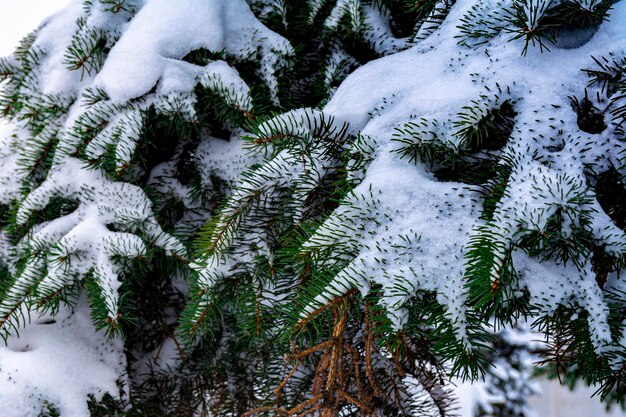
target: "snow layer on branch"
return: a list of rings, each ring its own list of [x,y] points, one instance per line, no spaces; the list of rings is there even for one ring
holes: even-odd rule
[[[81,88],[91,82],[91,77],[85,77],[83,72],[68,70],[68,48],[76,38],[84,36],[89,37],[90,33],[101,35],[110,43],[115,41],[123,29],[129,17],[129,12],[111,13],[98,1],[94,1],[88,9],[82,0],[72,0],[64,9],[44,20],[37,33],[37,37],[32,46],[35,50],[40,50],[45,57],[40,68],[36,69],[39,81],[38,90],[42,95],[60,93],[73,96],[78,95]]]
[[[428,131],[446,146],[462,146],[453,133],[466,106],[475,106],[475,100],[488,101],[495,95],[512,103],[516,113],[513,131],[505,146],[494,154],[514,171],[508,181],[505,195],[497,205],[493,220],[486,227],[503,237],[503,251],[520,244],[520,232],[543,231],[547,221],[559,210],[566,211],[559,233],[570,239],[579,228],[590,235],[595,243],[616,256],[625,256],[626,236],[611,220],[597,201],[587,178],[588,172],[603,172],[614,166],[624,174],[623,158],[624,144],[615,125],[610,123],[603,132],[590,134],[579,129],[570,97],[583,97],[589,80],[583,69],[594,67],[593,56],[614,54],[621,57],[626,47],[626,2],[618,2],[610,12],[610,16],[588,42],[575,49],[563,49],[550,44],[550,50],[530,47],[526,56],[521,55],[523,39],[511,41],[512,33],[505,28],[481,47],[469,48],[459,45],[461,18],[471,13],[472,2],[460,2],[455,5],[439,30],[412,49],[369,63],[356,71],[344,81],[323,112],[349,124],[352,130],[376,139],[376,156],[355,194],[373,198],[375,209],[369,208],[373,226],[355,234],[358,255],[348,269],[338,274],[330,287],[342,292],[350,288],[362,288],[367,279],[380,284],[390,297],[385,301],[399,325],[404,321],[401,305],[390,290],[399,286],[437,291],[456,321],[459,310],[455,307],[464,303],[460,279],[467,250],[468,233],[474,234],[487,223],[472,208],[481,198],[475,190],[448,192],[461,184],[443,184],[434,178],[427,163],[398,161],[394,152],[400,147],[393,139],[394,133],[408,122],[425,119],[447,127]],[[596,351],[603,352],[613,339],[608,329],[606,303],[588,261],[572,276],[572,265],[554,257],[531,260],[514,255],[513,264],[520,276],[519,286],[531,292],[532,300],[548,314],[558,305],[575,301],[590,313],[589,323]],[[422,246],[405,259],[400,257],[386,237],[405,236],[410,229]],[[344,208],[340,208],[311,240],[311,245],[319,245],[331,227],[341,226]],[[493,268],[492,285],[500,274],[497,262]],[[336,294],[318,296],[322,304]],[[432,264],[437,254],[448,262]],[[588,96],[593,97],[599,88],[590,86]],[[434,216],[445,206],[449,215]]]
[[[119,290],[133,259],[148,253],[150,246],[160,247],[164,253],[184,260],[186,248],[175,238],[164,232],[154,216],[152,203],[142,188],[124,182],[143,168],[132,164],[136,147],[144,137],[147,115],[192,124],[197,121],[195,87],[221,98],[227,106],[247,115],[253,110],[250,89],[233,66],[233,62],[250,61],[260,64],[258,71],[277,104],[277,74],[293,51],[287,40],[266,28],[258,21],[244,0],[128,0],[116,2],[72,0],[65,9],[45,20],[36,33],[25,39],[14,55],[0,62],[8,78],[3,84],[3,112],[13,119],[12,134],[3,132],[0,141],[0,204],[18,206],[16,222],[24,236],[17,246],[4,231],[0,231],[0,264],[10,268],[0,305],[0,327],[3,337],[18,327],[28,342],[41,326],[26,323],[27,310],[53,308],[86,278],[94,308],[94,321],[115,331],[121,315]],[[188,213],[181,221],[192,225],[194,231],[208,218],[221,184],[210,184],[223,174],[227,189],[247,161],[238,138],[229,142],[207,137],[210,132],[203,132],[203,141],[191,163],[197,165],[205,189],[198,191],[173,180],[180,165],[162,163],[152,174],[152,179],[163,174],[157,190],[184,201]],[[43,400],[59,406],[63,416],[86,415],[85,393],[100,393],[98,385],[77,376],[72,364],[55,363],[50,355],[30,358],[37,363],[50,362],[39,377],[32,368],[17,387],[5,390],[0,382],[0,407],[17,410],[15,415],[28,415],[23,409]],[[96,334],[82,346],[80,337],[50,324],[50,333],[41,330],[41,353],[47,346],[58,354],[61,340],[71,340],[78,350],[66,349],[67,357],[91,357],[80,350],[99,353],[106,346],[119,347],[119,340],[108,342]],[[86,366],[84,377],[101,379],[104,391],[117,392],[113,382],[123,375],[124,367],[106,363],[110,372]],[[197,65],[184,61],[185,56],[203,47],[209,57],[224,57]],[[4,357],[21,364],[14,353],[0,352],[0,373],[17,380]],[[53,386],[46,370],[77,379],[67,386]],[[14,404],[9,397],[22,401],[17,392],[41,392],[42,398]],[[75,331],[88,339],[95,331],[80,324]],[[24,386],[29,381],[41,382],[40,386]],[[81,320],[86,319],[88,308],[82,308]],[[46,222],[37,216],[46,210]],[[59,319],[68,313],[62,308]],[[59,333],[55,340],[52,328]]]
[[[254,155],[244,147],[246,143],[233,136],[229,141],[212,138],[205,140],[198,146],[195,156],[198,166],[202,167],[200,174],[203,187],[210,189],[215,187],[214,180],[216,178],[226,181],[229,188],[234,187],[241,174],[247,166],[260,161],[260,157]]]
[[[22,203],[16,217],[17,224],[25,224],[33,213],[46,208],[53,198],[60,197],[79,203],[75,211],[35,227],[19,246],[18,250],[30,249],[45,256],[47,265],[43,265],[41,255],[32,256],[13,286],[0,305],[5,321],[11,313],[27,294],[23,289],[36,285],[43,298],[54,294],[93,271],[100,288],[102,301],[111,320],[117,320],[121,267],[115,258],[120,257],[127,258],[140,257],[146,253],[146,245],[138,235],[142,234],[152,243],[164,249],[167,255],[185,256],[186,249],[177,239],[164,233],[153,216],[151,203],[140,188],[129,184],[107,181],[100,172],[86,170],[79,161],[71,158],[61,166],[56,168],[42,185],[28,195]],[[115,226],[119,231],[110,231],[108,226]]]
[[[268,29],[257,20],[244,0],[188,0],[172,2],[168,0],[149,0],[132,21],[120,40],[111,51],[95,83],[105,90],[114,102],[123,102],[144,95],[159,82],[171,85],[173,78],[181,85],[176,90],[190,91],[200,70],[194,65],[180,61],[183,57],[193,50],[203,48],[216,52],[225,51],[227,55],[243,60],[261,53],[261,74],[275,96],[277,85],[275,75],[283,56],[291,54],[291,47],[286,40]]]
[[[199,85],[222,98],[226,105],[247,115],[253,110],[249,87],[233,66],[231,62],[260,61],[259,73],[269,90],[273,101],[278,105],[276,73],[287,64],[285,58],[293,53],[289,42],[260,23],[244,0],[190,0],[173,2],[161,0],[126,1],[115,6],[97,1],[85,3],[75,0],[60,12],[45,20],[38,31],[11,57],[3,61],[14,73],[7,85],[8,96],[21,96],[30,106],[7,106],[16,120],[29,119],[30,137],[23,145],[19,158],[26,171],[35,171],[50,149],[55,149],[55,163],[61,163],[67,157],[75,154],[81,144],[88,143],[85,156],[94,160],[102,159],[107,152],[114,152],[118,172],[127,169],[145,122],[144,115],[152,107],[159,115],[180,117],[191,123],[196,121],[194,88]],[[201,66],[183,60],[191,52],[203,49],[228,60],[213,60]],[[51,145],[58,138],[60,143],[56,147]]]
[[[53,317],[47,315],[36,318],[26,327],[20,331],[19,338],[14,336],[9,337],[7,345],[0,345],[0,371],[4,377],[0,379],[0,407],[3,417],[23,417],[27,415],[36,416],[46,410],[47,404],[54,405],[63,417],[82,417],[90,414],[87,405],[88,395],[93,393],[96,398],[101,398],[103,394],[110,393],[116,399],[121,391],[117,384],[125,368],[125,359],[122,340],[118,339],[110,340],[102,331],[96,332],[91,322],[89,308],[86,301],[81,299],[74,310],[64,307]]]
[[[65,48],[70,42],[76,30],[76,21],[83,15],[82,0],[73,0],[64,9],[44,20],[39,30],[38,37],[32,47],[42,50],[49,58],[43,64],[39,71],[39,89],[42,94],[73,91],[76,95],[81,86],[80,73],[67,71],[64,61]]]
[[[365,33],[365,39],[378,54],[382,55],[386,55],[406,49],[410,46],[409,40],[405,38],[395,38],[389,25],[390,14],[388,10],[381,6],[380,7],[364,6],[363,10],[365,14],[364,23],[368,29]]]
[[[0,165],[2,168],[0,175],[0,204],[6,205],[19,197],[20,179],[18,161],[18,155],[15,151],[16,147],[16,141],[12,136],[11,129],[5,125],[0,125]]]
[[[182,218],[176,222],[175,229],[179,232],[191,234],[207,223],[215,206],[215,196],[223,197],[220,192],[229,192],[236,184],[241,174],[249,165],[260,161],[260,156],[251,155],[244,147],[245,142],[235,135],[228,140],[205,136],[192,154],[193,162],[186,161],[186,163],[194,163],[200,178],[202,193],[197,192],[191,184],[183,184],[177,176],[179,160],[186,144],[181,145],[170,161],[159,164],[152,170],[148,184],[153,193],[160,195],[157,201],[166,204],[174,200],[182,203],[187,210]]]
[[[200,274],[200,286],[210,288],[256,255],[264,255],[268,244],[258,212],[283,212],[296,223],[301,220],[297,214],[320,181],[319,166],[337,166],[329,161],[318,166],[315,161],[330,153],[324,146],[348,147],[345,142],[312,134],[311,124],[330,120],[350,137],[370,143],[364,163],[347,175],[358,184],[302,247],[320,268],[333,274],[328,283],[314,289],[313,300],[299,314],[302,319],[354,288],[366,294],[374,284],[383,291],[380,302],[398,329],[407,321],[406,300],[424,291],[435,291],[460,339],[471,345],[465,318],[470,289],[490,299],[504,287],[509,292],[502,297],[518,297],[528,291],[534,308],[550,316],[559,305],[587,310],[592,341],[597,353],[610,352],[620,335],[610,333],[608,322],[608,304],[596,278],[591,259],[597,247],[618,258],[626,259],[626,235],[611,219],[596,197],[594,177],[614,168],[625,177],[625,146],[618,116],[606,111],[601,130],[583,129],[575,103],[608,94],[599,84],[590,84],[589,75],[582,70],[598,66],[593,57],[600,55],[622,58],[626,49],[626,2],[617,2],[597,31],[577,48],[561,48],[563,39],[548,48],[527,46],[518,23],[512,20],[513,7],[521,6],[521,1],[492,2],[510,10],[494,16],[490,28],[479,2],[460,2],[451,7],[442,25],[409,50],[371,62],[348,76],[322,111],[307,109],[289,112],[261,124],[252,143],[273,149],[273,142],[279,143],[278,150],[267,163],[245,175],[223,211],[207,265]],[[454,173],[455,163],[468,163],[460,170],[495,170],[476,183],[440,173],[442,167]],[[485,186],[496,180],[502,181],[502,192],[491,212],[483,205]],[[485,125],[497,117],[508,119],[497,123],[502,143],[482,143]],[[327,22],[332,27],[347,6],[357,12],[358,0],[340,1]],[[484,39],[466,39],[471,21]],[[611,275],[611,286],[618,287],[623,276]],[[238,244],[251,250],[227,251]],[[413,151],[405,152],[407,140],[412,141]],[[565,31],[559,37],[578,37]]]
[[[232,65],[233,61],[260,61],[260,74],[275,100],[277,96],[276,73],[293,51],[287,40],[266,28],[256,18],[244,0],[193,0],[173,2],[160,0],[128,0],[118,3],[74,0],[64,10],[46,19],[36,33],[26,38],[13,56],[1,61],[9,79],[4,85],[7,99],[20,96],[20,100],[5,100],[3,110],[13,118],[17,137],[2,139],[0,157],[5,169],[1,178],[0,202],[7,204],[21,203],[16,222],[30,229],[10,260],[13,274],[17,274],[17,258],[26,255],[28,262],[7,291],[0,309],[4,313],[1,325],[7,325],[21,303],[30,300],[33,287],[41,294],[53,295],[93,271],[109,318],[115,323],[123,258],[141,257],[147,250],[147,243],[163,248],[168,255],[183,256],[185,249],[180,242],[162,231],[153,214],[151,201],[139,187],[108,180],[102,164],[120,177],[130,169],[135,150],[144,132],[147,117],[153,111],[160,117],[192,124],[197,121],[195,88],[199,85],[220,98],[230,107],[245,114],[253,110],[250,89]],[[198,200],[197,190],[181,190],[180,184],[170,183],[189,207],[192,219],[182,219],[197,224],[206,220],[209,203]],[[205,145],[198,152],[206,187],[214,172],[230,168]],[[65,201],[58,218],[32,225],[35,214],[60,199]],[[214,60],[198,65],[184,61],[185,55],[200,48],[228,60]],[[234,142],[227,148],[215,150],[230,152],[233,164],[240,164],[245,159],[239,145]],[[239,169],[227,175],[227,182],[232,182]],[[163,172],[171,175],[173,166],[168,166]],[[28,195],[21,195],[21,188],[28,190]],[[83,162],[89,160],[90,170]]]
[[[385,153],[373,161],[363,183],[353,191],[355,196],[339,209],[317,230],[316,235],[304,245],[304,249],[316,247],[337,245],[338,252],[344,250],[339,242],[328,237],[347,235],[349,240],[356,240],[354,246],[358,254],[330,283],[328,287],[346,292],[351,288],[359,288],[365,296],[373,284],[380,284],[384,294],[381,301],[397,329],[401,329],[408,319],[402,307],[418,290],[437,291],[439,302],[447,307],[452,321],[458,326],[460,338],[464,338],[465,309],[463,283],[464,261],[462,253],[471,231],[475,227],[478,210],[475,204],[465,198],[471,191],[454,184],[443,184],[438,182],[429,174],[399,160],[396,155]],[[317,301],[324,305],[338,295],[335,291],[319,295]],[[311,310],[318,306],[310,306]]]

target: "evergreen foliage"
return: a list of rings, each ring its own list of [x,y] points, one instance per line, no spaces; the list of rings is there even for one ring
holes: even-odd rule
[[[626,188],[626,34],[618,19],[626,19],[625,2],[610,0],[497,0],[462,2],[441,0],[75,0],[24,39],[12,56],[0,59],[1,109],[11,128],[0,141],[0,334],[8,346],[0,352],[0,378],[9,377],[11,390],[0,394],[0,408],[43,416],[350,416],[449,416],[455,411],[450,377],[485,379],[494,404],[481,410],[485,416],[526,416],[524,395],[530,394],[531,361],[542,360],[544,370],[598,386],[605,401],[624,403],[626,351]],[[57,362],[50,372],[91,375],[93,379],[64,390],[20,366],[22,353],[40,364],[55,358],[59,344],[72,344],[68,361],[80,359],[82,370]],[[545,334],[546,346],[532,342],[532,331]],[[571,61],[558,75],[553,66]],[[527,321],[528,330],[514,330]]]

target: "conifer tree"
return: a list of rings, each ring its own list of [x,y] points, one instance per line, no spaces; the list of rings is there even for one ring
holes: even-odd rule
[[[510,333],[524,319],[549,342],[541,360],[565,377],[597,384],[606,401],[623,402],[626,356],[626,255],[626,130],[626,3],[612,0],[496,0],[459,2],[443,0],[75,0],[24,39],[13,55],[0,60],[1,110],[11,127],[0,142],[0,332],[6,343],[0,356],[0,407],[21,416],[247,416],[450,415],[455,406],[449,378],[487,379],[491,395],[515,382],[521,395],[530,392],[528,346]],[[484,413],[503,416],[525,416],[524,398],[505,397]]]

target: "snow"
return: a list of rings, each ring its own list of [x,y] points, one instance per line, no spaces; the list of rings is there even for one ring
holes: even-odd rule
[[[65,63],[65,53],[66,45],[70,43],[77,28],[76,21],[82,14],[81,0],[72,0],[64,9],[44,20],[38,32],[38,38],[32,46],[41,50],[47,57],[38,70],[40,75],[38,87],[43,94],[68,93],[77,94],[81,84],[81,78],[80,73],[67,71]]]
[[[478,413],[480,409],[484,410],[488,412],[492,410],[490,405],[494,400],[497,401],[498,399],[489,394],[486,390],[484,385],[468,382],[456,381],[456,386],[454,392],[457,397],[455,413],[460,417],[475,417]]]
[[[29,125],[20,120],[30,120],[29,109],[20,109],[9,131],[3,132],[0,144],[0,158],[3,168],[0,178],[0,203],[22,200],[17,215],[17,224],[25,225],[55,197],[75,202],[77,206],[58,218],[35,225],[10,253],[6,233],[0,235],[0,259],[17,275],[12,287],[4,294],[0,309],[6,317],[21,321],[13,307],[31,299],[30,291],[35,285],[40,298],[71,286],[92,272],[101,291],[99,295],[112,324],[118,321],[120,277],[125,259],[145,256],[148,244],[163,248],[166,255],[184,258],[187,250],[178,240],[163,231],[154,216],[152,204],[141,187],[109,180],[104,172],[74,158],[86,132],[95,132],[84,152],[94,162],[114,147],[118,171],[122,173],[132,158],[149,108],[163,115],[176,114],[191,122],[195,121],[195,86],[201,85],[223,97],[227,104],[245,113],[252,110],[250,90],[231,63],[259,59],[259,76],[264,79],[277,105],[277,74],[294,51],[286,40],[265,27],[255,17],[244,0],[130,1],[121,10],[109,11],[104,3],[72,0],[67,7],[43,21],[28,56],[10,57],[8,62],[25,72],[24,78],[11,80],[7,83],[33,105],[59,110]],[[123,342],[118,338],[107,339],[90,324],[89,309],[83,299],[76,308],[63,307],[56,317],[58,321],[43,328],[39,320],[19,322],[20,334],[10,333],[8,347],[0,352],[0,371],[10,382],[0,384],[0,403],[6,416],[36,415],[50,403],[58,407],[63,416],[87,416],[86,395],[93,393],[98,399],[105,392],[118,396],[117,383],[124,382]],[[198,161],[208,164],[202,174],[206,184],[213,180],[212,173],[233,169],[224,177],[232,182],[243,169],[244,151],[239,140],[226,143],[206,144],[198,149]],[[71,70],[72,59],[71,46],[93,45],[94,37],[102,39],[109,54],[94,55],[81,70]],[[23,195],[22,180],[37,169],[45,149],[54,149],[52,168],[34,189]],[[217,54],[223,51],[225,58],[200,66],[181,60],[191,51],[203,47]],[[189,214],[182,222],[195,222],[196,227],[207,220],[208,208],[188,197]],[[16,262],[23,253],[31,250],[42,255],[31,257],[18,276]],[[59,384],[59,374],[69,378]],[[62,348],[71,339],[71,347]]]
[[[7,204],[15,199],[19,196],[20,185],[19,181],[20,177],[13,174],[18,171],[18,155],[15,151],[11,138],[12,133],[10,127],[0,123],[0,165],[4,168],[0,174],[0,204]]]
[[[140,188],[126,183],[107,181],[99,172],[86,170],[77,159],[68,158],[63,165],[53,170],[43,184],[25,198],[16,216],[17,224],[25,224],[33,213],[46,207],[52,198],[60,197],[79,202],[78,208],[71,213],[41,225],[32,235],[28,235],[20,245],[22,251],[27,248],[40,251],[47,250],[47,273],[37,286],[43,294],[52,294],[71,283],[73,279],[82,278],[93,269],[96,277],[102,287],[103,299],[112,320],[117,320],[119,297],[118,291],[121,284],[117,277],[121,269],[114,257],[138,258],[146,254],[147,248],[142,239],[133,233],[140,231],[157,246],[163,248],[168,255],[186,256],[186,249],[178,240],[164,233],[152,215],[150,202]],[[26,272],[43,270],[40,257],[33,257],[27,263]],[[0,311],[10,311],[12,298],[22,296],[21,289],[0,304]],[[18,282],[24,281],[24,289],[29,287],[30,274],[25,272],[18,277]],[[107,228],[112,224],[122,230],[114,232]]]
[[[385,295],[382,299],[397,329],[401,329],[406,321],[402,306],[419,289],[438,292],[438,300],[449,308],[453,322],[458,324],[461,338],[465,337],[463,326],[465,319],[463,288],[464,259],[459,255],[474,226],[477,209],[474,204],[467,202],[463,196],[469,192],[453,184],[442,184],[434,180],[432,176],[401,161],[393,154],[385,153],[372,162],[364,182],[353,191],[355,196],[334,213],[316,233],[321,236],[328,235],[333,231],[362,228],[354,237],[365,240],[358,255],[347,267],[336,275],[328,286],[338,288],[360,288],[364,296],[369,290],[371,281],[381,285]],[[318,301],[324,304],[336,296],[335,292],[318,296]],[[303,246],[320,244],[316,241]],[[309,306],[310,312],[318,306]]]
[[[119,380],[124,371],[126,364],[122,340],[109,340],[102,331],[96,332],[91,322],[89,308],[85,300],[81,299],[75,309],[62,307],[54,317],[47,315],[33,318],[31,323],[19,331],[19,338],[13,336],[9,338],[6,346],[0,344],[0,407],[3,417],[23,417],[27,415],[35,416],[44,410],[48,404],[54,405],[63,417],[83,417],[90,414],[87,407],[87,396],[93,393],[97,399],[107,392],[116,397],[120,394]]]
[[[189,0],[173,2],[166,0],[148,0],[123,33],[122,37],[113,48],[95,82],[97,86],[105,90],[114,102],[123,102],[144,95],[160,81],[161,94],[173,91],[190,91],[195,84],[197,77],[203,72],[201,67],[179,61],[194,49],[205,48],[214,52],[225,51],[227,55],[243,60],[260,52],[262,61],[262,74],[272,91],[276,91],[275,71],[279,68],[278,63],[281,58],[293,52],[287,41],[261,24],[252,13],[244,0]],[[232,79],[232,70],[228,68],[225,74]],[[223,69],[212,68],[217,74],[224,73]]]
[[[605,243],[613,253],[623,253],[626,247],[626,235],[612,224],[590,192],[581,203],[563,187],[585,189],[587,169],[604,170],[609,160],[616,161],[624,148],[611,126],[598,136],[579,131],[568,97],[581,96],[588,79],[581,69],[594,67],[593,56],[599,52],[620,54],[626,47],[626,3],[616,3],[610,17],[586,44],[574,49],[562,49],[552,45],[550,51],[530,47],[525,56],[521,54],[523,40],[511,41],[512,35],[505,30],[481,47],[471,49],[459,46],[460,20],[471,10],[472,2],[455,4],[439,31],[409,50],[364,65],[346,78],[322,112],[350,125],[350,130],[371,137],[376,141],[377,155],[355,193],[365,200],[370,193],[375,196],[377,209],[372,215],[377,231],[356,236],[360,252],[352,267],[336,276],[332,286],[339,288],[364,288],[364,279],[376,282],[389,289],[399,286],[411,289],[406,296],[418,289],[438,289],[439,299],[447,305],[454,321],[461,322],[463,295],[459,289],[468,237],[485,225],[478,217],[474,201],[480,200],[474,189],[461,190],[462,185],[438,182],[429,175],[427,165],[402,163],[393,152],[399,145],[393,141],[394,132],[416,117],[443,123],[443,143],[456,144],[459,139],[450,135],[459,112],[481,96],[488,102],[497,95],[499,101],[510,100],[518,114],[512,136],[502,152],[503,157],[514,162],[507,194],[498,205],[494,221],[486,225],[490,231],[502,236],[502,250],[509,249],[523,228],[542,231],[548,219],[557,208],[566,206],[584,213],[563,224],[564,236],[576,225],[585,226],[597,242]],[[560,272],[561,268],[573,268],[546,262],[540,265],[542,285],[536,270],[531,270],[528,262],[516,256],[513,263],[521,275],[520,287],[529,289],[534,300],[549,314],[557,304],[568,304],[571,296],[590,313],[590,327],[597,352],[604,352],[613,341],[606,320],[607,308],[589,265],[563,283],[563,277],[573,272]],[[407,259],[374,265],[374,260],[392,253],[383,236],[403,236],[413,232],[422,242]],[[402,323],[403,312],[392,307],[401,305],[396,292],[387,301],[398,326]],[[319,236],[342,224],[335,217],[344,219],[343,206],[327,223],[333,225],[320,230]],[[437,201],[450,205],[445,216],[437,216]],[[439,259],[444,253],[449,265],[434,265],[426,261]],[[557,140],[565,144],[559,152],[546,151]],[[412,276],[406,272],[418,265],[425,269]],[[557,292],[561,285],[568,287],[566,292]],[[553,291],[545,292],[546,285],[553,285]],[[550,302],[539,302],[542,296],[549,298]],[[497,277],[498,264],[492,272]],[[329,300],[322,296],[319,303]],[[459,334],[465,333],[461,324]]]
[[[588,323],[597,354],[609,353],[625,340],[626,334],[610,334],[607,303],[595,280],[588,252],[568,261],[534,258],[517,246],[524,233],[545,232],[550,218],[558,211],[568,212],[560,228],[565,238],[581,227],[611,254],[624,254],[626,237],[597,202],[586,175],[589,170],[601,172],[613,164],[626,176],[622,160],[625,148],[612,125],[598,135],[580,131],[569,97],[581,97],[589,79],[581,69],[595,67],[592,57],[601,51],[622,56],[626,47],[626,2],[615,3],[610,19],[596,32],[573,33],[549,48],[530,47],[522,56],[523,39],[512,40],[517,30],[495,12],[489,19],[501,19],[505,29],[486,33],[484,38],[463,40],[468,15],[478,10],[484,14],[504,2],[457,2],[438,31],[420,27],[416,41],[394,38],[381,9],[366,7],[352,30],[371,24],[364,39],[382,54],[408,49],[362,66],[343,82],[323,109],[299,109],[274,118],[259,127],[259,134],[297,136],[311,154],[265,148],[273,158],[246,175],[231,194],[233,200],[283,204],[273,192],[289,192],[293,203],[287,208],[294,222],[303,221],[306,198],[336,162],[316,140],[327,121],[331,132],[326,139],[341,146],[347,134],[369,148],[365,166],[350,173],[355,189],[302,247],[303,252],[326,248],[347,263],[302,315],[355,287],[364,295],[376,284],[383,290],[381,301],[398,331],[407,323],[405,303],[419,291],[435,291],[461,341],[471,346],[465,326],[467,253],[474,237],[495,236],[491,242],[499,251],[490,274],[495,284],[508,252],[519,275],[519,289],[528,289],[532,303],[548,316],[559,306],[577,303],[589,312]],[[23,91],[35,103],[50,103],[69,108],[66,114],[50,118],[36,135],[42,148],[46,139],[59,138],[52,169],[43,182],[23,198],[16,221],[22,225],[57,196],[78,202],[75,211],[33,227],[17,249],[32,249],[45,254],[31,259],[0,307],[4,314],[27,296],[22,290],[40,278],[39,290],[50,294],[95,271],[110,318],[117,320],[121,266],[116,257],[137,258],[147,254],[147,243],[154,243],[170,255],[185,256],[185,247],[159,227],[150,201],[141,188],[112,180],[74,158],[85,133],[95,131],[84,153],[95,162],[114,147],[116,168],[121,176],[132,160],[148,109],[196,122],[194,88],[199,84],[220,95],[228,105],[245,113],[252,112],[251,91],[231,63],[249,60],[260,61],[259,75],[265,81],[274,104],[278,105],[277,76],[293,51],[287,40],[260,24],[244,0],[147,0],[135,2],[135,10],[111,14],[95,5],[87,10],[77,1],[43,22],[34,46],[42,65],[27,77],[34,84]],[[45,317],[25,326],[19,339],[11,335],[7,347],[0,348],[0,371],[10,379],[0,381],[0,409],[9,410],[40,409],[46,400],[59,405],[64,417],[86,415],[85,396],[89,393],[115,393],[124,368],[121,340],[105,341],[89,322],[88,309],[82,299],[74,310],[63,308],[53,324]],[[481,218],[481,197],[478,187],[438,180],[428,161],[400,159],[398,136],[409,134],[416,140],[457,150],[465,145],[460,123],[474,120],[463,111],[478,104],[480,117],[507,100],[516,109],[515,126],[506,146],[494,154],[512,169],[506,192],[491,221]],[[233,187],[247,163],[261,160],[247,155],[240,142],[220,140],[206,133],[192,158],[200,167],[201,184],[211,192],[215,175]],[[13,131],[0,139],[0,203],[20,198],[20,181],[37,159],[17,155],[31,139],[23,123],[16,122]],[[197,211],[176,224],[206,222],[209,210],[175,176],[174,158],[149,172],[154,191],[182,201],[186,208]],[[84,71],[68,71],[65,50],[89,30],[98,31],[112,48],[97,75]],[[201,265],[200,283],[207,288],[259,255],[271,257],[266,235],[243,230],[254,249],[227,260],[216,254]],[[478,387],[461,389],[463,408],[504,400]],[[339,0],[325,23],[327,30],[336,30],[347,8],[358,7],[357,0]],[[222,59],[199,65],[182,60],[188,53],[201,48],[225,55]],[[343,49],[332,51],[326,82],[330,87],[333,72],[352,62]],[[550,1],[538,1],[538,8],[528,11],[527,27],[533,28]],[[624,272],[609,276],[608,287],[625,288]],[[0,260],[9,260],[6,234],[0,234]],[[225,205],[221,216],[239,216],[240,207]],[[494,372],[505,379],[512,371],[500,365]],[[53,360],[62,355],[81,358],[78,362]],[[312,19],[324,2],[313,2]],[[98,95],[98,102],[89,104],[88,92]],[[236,230],[226,229],[228,240],[236,237]],[[58,384],[58,375],[64,375],[69,383]],[[591,98],[599,88],[589,86]]]

